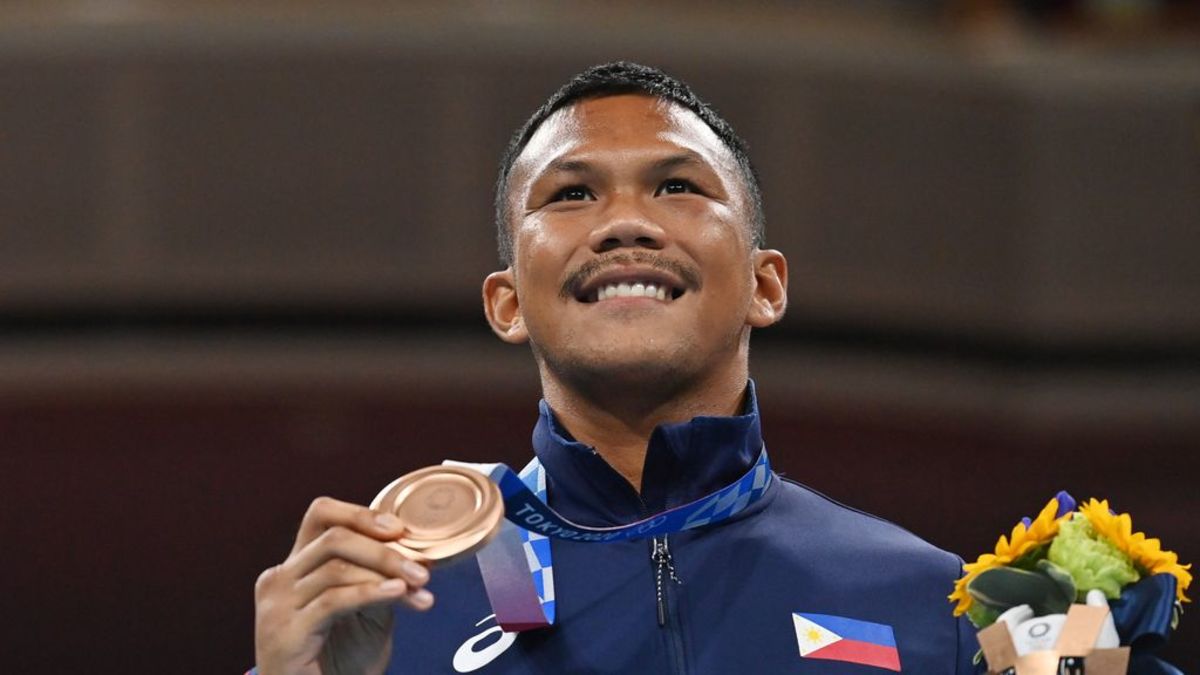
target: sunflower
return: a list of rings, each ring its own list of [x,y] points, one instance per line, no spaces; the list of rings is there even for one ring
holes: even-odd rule
[[[1149,575],[1168,572],[1177,578],[1177,599],[1181,602],[1191,601],[1183,594],[1191,582],[1192,576],[1188,571],[1192,565],[1179,565],[1177,553],[1162,550],[1159,539],[1146,537],[1143,532],[1133,533],[1130,514],[1115,514],[1111,511],[1107,500],[1099,501],[1093,498],[1079,507],[1079,511],[1085,515],[1096,532],[1108,540],[1132,559],[1139,571]]]
[[[1062,519],[1070,516],[1069,512],[1059,517],[1059,497],[1051,499],[1041,511],[1038,516],[1027,524],[1024,520],[1014,526],[1009,537],[1001,535],[995,546],[994,553],[980,555],[974,563],[963,564],[964,575],[956,583],[954,591],[948,597],[951,602],[957,602],[953,616],[959,616],[967,612],[973,604],[973,599],[967,592],[967,586],[973,579],[986,570],[1011,564],[1027,554],[1048,543],[1057,535]]]

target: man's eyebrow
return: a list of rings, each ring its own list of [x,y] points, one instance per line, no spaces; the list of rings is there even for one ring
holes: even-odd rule
[[[693,166],[703,168],[709,168],[710,166],[708,162],[704,160],[702,156],[692,150],[688,150],[683,152],[659,159],[653,162],[650,166],[651,171],[660,172],[686,166]]]
[[[585,174],[594,172],[595,168],[591,162],[581,159],[563,158],[559,158],[552,161],[545,169],[542,173],[542,175],[557,173]]]
[[[682,152],[654,160],[646,167],[653,172],[662,172],[684,166],[709,167],[709,163],[698,153],[688,150]],[[575,158],[564,157],[552,160],[541,175],[557,173],[585,174],[596,172],[596,166],[588,160]]]

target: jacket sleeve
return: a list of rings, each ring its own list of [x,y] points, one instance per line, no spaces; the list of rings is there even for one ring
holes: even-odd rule
[[[976,635],[976,631],[965,615],[958,618],[957,622],[958,638],[958,651],[956,675],[982,675],[985,671],[985,665],[981,656],[978,664],[975,663],[975,657],[980,648]]]
[[[977,631],[964,614],[956,619],[957,639],[956,675],[983,675],[986,671],[986,664],[981,655],[976,663],[976,656],[980,651],[980,647],[977,637]],[[962,575],[963,561],[959,556],[953,554],[954,566],[952,577],[955,581]]]

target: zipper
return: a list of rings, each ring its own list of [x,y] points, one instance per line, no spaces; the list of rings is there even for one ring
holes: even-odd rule
[[[683,674],[687,672],[682,635],[681,615],[675,612],[675,621],[671,621],[670,590],[671,585],[682,585],[683,581],[677,575],[667,535],[652,538],[651,560],[654,571],[658,626],[664,631],[663,635],[668,643],[668,657],[671,673]]]
[[[661,628],[666,626],[669,611],[667,591],[664,582],[664,571],[668,580],[676,584],[683,584],[676,573],[673,560],[670,552],[668,539],[665,535],[661,537],[653,537],[653,548],[651,554],[651,560],[655,569],[655,580],[658,624]]]

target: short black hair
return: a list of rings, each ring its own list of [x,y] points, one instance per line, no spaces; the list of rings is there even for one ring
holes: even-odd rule
[[[625,61],[618,61],[592,67],[576,75],[556,92],[516,131],[503,154],[494,196],[495,220],[500,260],[506,265],[512,262],[512,233],[508,223],[508,179],[515,161],[539,127],[555,112],[581,100],[631,93],[641,93],[673,102],[692,111],[713,130],[733,155],[740,169],[752,210],[752,239],[756,246],[764,246],[765,218],[757,173],[750,161],[746,143],[734,131],[731,125],[707,103],[703,101],[684,83],[655,68]]]

